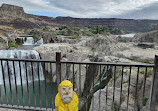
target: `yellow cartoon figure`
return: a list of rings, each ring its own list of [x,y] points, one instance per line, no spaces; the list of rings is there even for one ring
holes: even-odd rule
[[[55,98],[55,107],[57,111],[78,111],[78,99],[77,95],[73,90],[73,85],[69,80],[65,80],[61,82],[58,87],[58,92]]]

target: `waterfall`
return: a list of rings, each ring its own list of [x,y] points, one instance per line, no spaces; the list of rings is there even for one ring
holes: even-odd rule
[[[32,37],[24,37],[23,40],[24,40],[24,44],[22,45],[42,45],[43,43],[43,38],[42,38],[35,43],[34,42],[34,38]]]
[[[35,45],[42,45],[43,43],[43,38],[42,38],[36,42]]]
[[[39,64],[34,62],[33,61],[32,66],[31,68],[31,64],[32,63],[28,62],[27,61],[25,66],[25,62],[22,62],[21,60],[20,64],[19,63],[18,61],[15,61],[15,71],[14,73],[13,62],[11,61],[9,61],[7,66],[7,62],[5,61],[3,61],[1,67],[1,63],[0,66],[0,84],[3,84],[2,67],[4,68],[3,74],[4,75],[6,84],[9,83],[9,79],[8,74],[10,77],[10,79],[13,85],[15,83],[15,79],[14,74],[16,75],[16,81],[18,85],[21,84],[20,72],[22,76],[22,82],[25,83],[27,82],[26,73],[28,76],[28,82],[32,82],[32,72],[34,76],[34,81],[37,81],[38,79],[38,73],[36,72],[39,72],[40,80],[44,80],[44,78],[42,66],[40,62]],[[0,58],[10,58],[27,59],[40,59],[38,52],[34,50],[0,50]],[[20,68],[19,69],[19,65],[22,67]]]
[[[34,45],[34,38],[32,37],[25,37],[24,40],[24,44],[22,45]]]

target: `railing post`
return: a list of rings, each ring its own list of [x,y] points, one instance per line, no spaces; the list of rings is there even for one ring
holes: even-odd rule
[[[156,54],[155,56],[155,62],[154,60],[155,64],[154,69],[154,74],[152,83],[151,88],[150,98],[149,105],[149,111],[158,111],[158,108],[157,110],[156,106],[158,103],[158,57]]]
[[[59,85],[62,80],[61,69],[61,62],[60,64],[61,56],[61,52],[56,52],[56,71],[57,81],[57,85]]]

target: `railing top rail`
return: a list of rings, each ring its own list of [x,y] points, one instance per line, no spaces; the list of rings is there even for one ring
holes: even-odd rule
[[[154,64],[138,64],[124,63],[119,63],[105,62],[81,62],[77,61],[79,62],[75,61],[61,61],[57,63],[61,63],[74,64],[81,64],[96,65],[104,65],[119,66],[124,66],[127,67],[125,66],[129,67],[127,66],[141,67],[154,67]],[[10,58],[0,58],[0,60],[13,61],[17,61],[32,62],[44,62],[55,63],[58,61],[53,60],[55,61],[49,60],[45,60],[31,59],[24,59]]]
[[[56,63],[56,61],[45,60],[37,59],[24,59],[10,58],[0,58],[0,60],[13,61],[18,61],[31,62],[47,62]]]
[[[68,63],[73,64],[82,64],[95,65],[105,65],[118,66],[130,66],[143,67],[154,67],[154,64],[137,64],[125,63],[117,62],[119,63],[105,62],[83,62],[69,61],[61,61],[61,63],[65,63],[70,64]]]

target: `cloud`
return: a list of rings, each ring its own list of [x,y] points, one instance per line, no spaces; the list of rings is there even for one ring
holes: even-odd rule
[[[147,6],[154,3],[158,0],[0,0],[0,4],[5,3],[22,6],[27,13],[32,12],[36,12],[34,11],[40,12],[44,12],[61,13],[59,14],[75,17],[87,17],[91,18],[101,17],[107,18],[105,17],[124,17],[122,16],[133,12],[136,10],[140,10],[144,8],[144,6]]]
[[[65,0],[53,0],[48,2],[56,7],[61,7],[59,8],[69,11],[67,10],[71,11],[70,10],[74,12],[79,16],[84,17],[110,17],[114,15],[117,15],[125,13],[129,11],[137,9],[142,6],[148,4],[152,3],[158,0],[85,0],[66,0],[66,3]],[[74,15],[69,15],[72,16]]]
[[[142,7],[139,9],[133,10],[126,13],[115,16],[115,17],[119,18],[123,18],[138,19],[155,19],[155,21],[158,17],[158,2],[155,2],[155,3]]]

